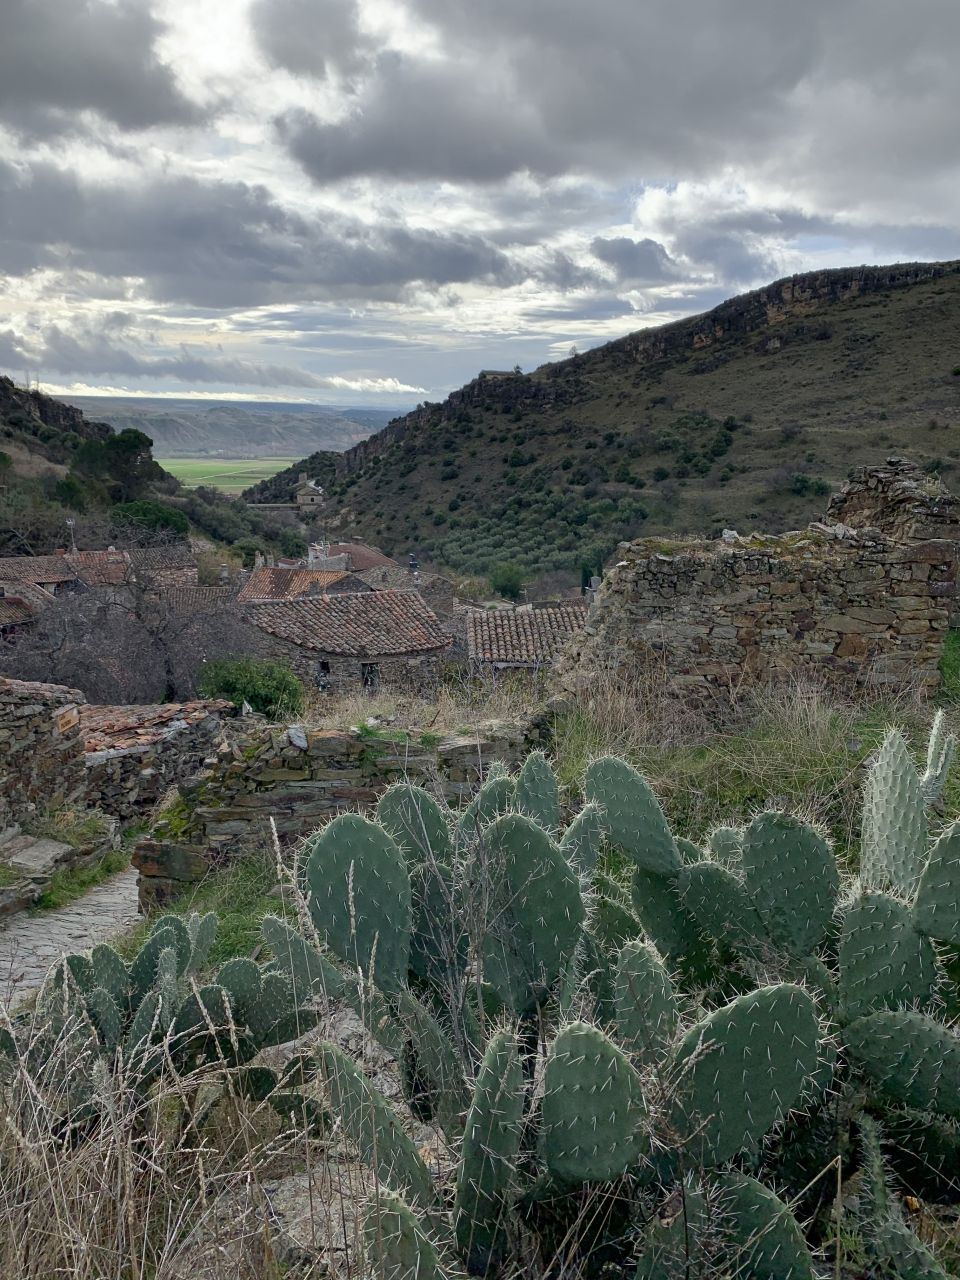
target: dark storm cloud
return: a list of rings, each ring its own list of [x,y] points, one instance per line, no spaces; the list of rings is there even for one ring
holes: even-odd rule
[[[0,22],[0,119],[16,131],[44,137],[79,127],[75,114],[91,111],[126,130],[138,130],[161,124],[186,124],[198,121],[200,112],[179,90],[173,73],[158,57],[156,43],[164,28],[144,3],[134,0],[111,3],[100,0],[4,0]]]
[[[624,237],[607,238],[595,237],[591,244],[591,253],[614,270],[619,282],[643,285],[649,285],[674,281],[680,277],[679,269],[662,244],[648,238],[638,241]]]
[[[213,308],[243,308],[262,304],[342,297],[397,299],[411,284],[446,285],[477,281],[498,285],[515,283],[526,275],[504,252],[475,234],[386,225],[374,227],[332,214],[311,218],[283,207],[264,187],[180,177],[144,180],[135,185],[85,184],[70,172],[42,163],[22,173],[0,163],[0,270],[22,275],[37,267],[85,271],[104,277],[142,277],[153,299]]]

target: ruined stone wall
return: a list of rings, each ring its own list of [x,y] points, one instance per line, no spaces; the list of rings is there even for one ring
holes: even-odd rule
[[[125,821],[153,808],[175,784],[198,773],[224,737],[220,707],[199,719],[172,721],[151,740],[126,747],[112,747],[85,753],[85,799],[87,805]]]
[[[263,726],[250,734],[244,743],[222,748],[217,764],[193,782],[180,784],[181,799],[137,846],[132,860],[139,869],[140,902],[145,910],[167,901],[210,870],[229,861],[252,842],[269,842],[271,818],[282,838],[291,839],[309,832],[339,812],[371,806],[390,783],[405,777],[456,805],[472,793],[494,760],[513,768],[548,733],[549,711],[541,719],[524,725],[497,721],[480,727],[479,733],[436,737],[430,734],[400,733],[385,738],[354,730],[306,730],[296,725],[287,729]]]
[[[85,779],[78,707],[86,700],[81,692],[62,686],[0,678],[0,830],[13,825],[36,810],[74,802],[82,797]]]
[[[394,657],[361,659],[321,653],[299,646],[263,631],[258,631],[256,646],[258,656],[284,662],[310,687],[337,694],[357,691],[364,687],[365,667],[377,667],[376,687],[386,690],[415,693],[427,696],[437,689],[447,655],[446,651],[401,658]]]
[[[945,539],[960,542],[960,499],[951,494],[939,479],[924,472],[915,464],[899,458],[889,458],[884,466],[863,467],[856,470],[842,490],[833,496],[828,506],[826,518],[829,523],[841,523],[857,529],[874,528],[893,540],[906,543]]]
[[[815,526],[801,534],[670,544],[646,540],[620,545],[618,563],[606,576],[589,614],[584,637],[557,664],[557,679],[562,690],[580,693],[604,670],[657,665],[671,686],[706,704],[720,693],[730,695],[747,683],[782,673],[811,672],[847,690],[856,685],[900,687],[918,683],[931,692],[939,682],[938,664],[957,587],[957,545],[950,540],[933,540],[906,545],[868,532],[839,537],[825,526]]]

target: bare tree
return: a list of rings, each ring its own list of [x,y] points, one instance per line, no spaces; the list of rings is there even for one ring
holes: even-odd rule
[[[63,684],[80,689],[91,702],[104,704],[147,703],[195,698],[198,680],[204,664],[209,658],[259,653],[260,634],[247,623],[231,589],[167,587],[157,575],[126,559],[118,580],[61,597],[41,615],[34,628],[0,651],[0,671],[9,676]]]

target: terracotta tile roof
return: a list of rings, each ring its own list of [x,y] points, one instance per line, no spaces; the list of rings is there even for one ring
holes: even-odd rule
[[[396,656],[436,651],[447,647],[450,639],[435,615],[415,591],[373,591],[252,604],[250,611],[251,621],[262,630],[297,646],[321,653],[362,658]]]
[[[361,543],[333,543],[328,546],[327,555],[331,558],[343,555],[349,556],[352,570],[356,572],[361,572],[379,566],[392,566],[399,567],[396,561],[377,549]]]
[[[7,595],[0,598],[0,628],[29,624],[36,618],[36,610],[24,600],[14,596]]]
[[[196,612],[209,612],[227,607],[238,597],[234,587],[217,585],[197,585],[162,589],[157,595],[175,612],[181,614]]]
[[[367,569],[356,575],[376,590],[388,589],[417,590],[430,588],[447,589],[452,593],[454,588],[451,582],[439,575],[426,573],[421,573],[416,581],[409,569],[392,563],[388,565],[382,565]]]
[[[63,555],[44,555],[40,556],[6,557],[0,558],[0,579],[8,581],[23,581],[31,583],[59,583],[77,580],[77,572]]]
[[[347,571],[324,570],[284,567],[262,567],[253,570],[238,594],[238,599],[242,601],[264,601],[294,599],[307,595],[314,591],[322,591],[348,577]]]
[[[571,601],[548,605],[489,610],[467,610],[468,655],[471,661],[507,666],[534,667],[550,663],[569,638],[584,627],[588,608],[587,601]]]
[[[222,700],[195,700],[190,702],[152,705],[104,706],[91,705],[80,707],[80,730],[86,752],[125,748],[148,744],[186,725],[195,724],[212,714],[233,714],[236,710],[231,702]]]
[[[131,575],[130,562],[125,552],[113,550],[70,552],[65,558],[70,566],[76,570],[76,576],[88,586],[118,585],[126,581]]]
[[[171,543],[139,548],[133,548],[127,553],[135,569],[146,571],[158,571],[169,569],[192,568],[196,567],[196,559],[190,546],[184,543]]]

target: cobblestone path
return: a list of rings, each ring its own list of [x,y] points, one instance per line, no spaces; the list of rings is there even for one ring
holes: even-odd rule
[[[131,867],[64,907],[36,913],[19,913],[0,925],[0,998],[6,1002],[18,999],[39,987],[50,966],[65,952],[86,950],[134,925],[139,919],[137,904],[137,871]]]

